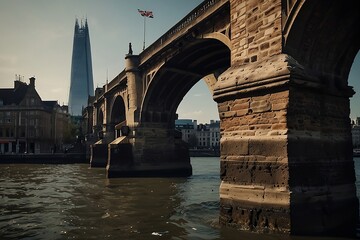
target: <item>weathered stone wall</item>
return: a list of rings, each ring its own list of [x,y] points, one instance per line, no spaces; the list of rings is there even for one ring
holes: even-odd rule
[[[244,0],[240,1],[236,0],[230,0],[231,16],[231,39],[233,46],[231,53],[232,65],[240,65],[257,61],[276,54],[280,54],[282,50],[281,18],[281,1],[277,0],[262,1],[254,0]]]
[[[175,138],[174,134],[172,129],[169,129],[166,123],[159,123],[144,122],[141,127],[137,126],[132,129],[135,133],[135,135],[130,134],[123,143],[118,143],[118,152],[116,146],[112,146],[112,151],[109,157],[109,163],[107,167],[108,171],[108,177],[184,177],[192,175],[192,169],[187,145],[180,139]],[[125,150],[127,152],[121,152]]]
[[[221,124],[221,167],[220,206],[221,210],[220,223],[238,228],[264,232],[270,231],[302,234],[354,235],[358,216],[358,203],[356,195],[354,167],[352,158],[348,92],[337,92],[330,90],[318,80],[309,77],[290,56],[278,55],[263,61],[229,69],[220,78],[215,89],[215,98],[218,102]],[[239,77],[248,80],[244,81],[237,80]]]
[[[289,175],[287,149],[287,109],[289,101],[289,91],[281,87],[274,89],[270,88],[264,89],[259,88],[251,89],[243,89],[246,93],[238,95],[235,100],[228,100],[219,103],[219,110],[221,121],[221,176],[222,182],[220,187],[221,209],[220,222],[225,225],[230,225],[241,229],[259,231],[289,232],[290,226],[290,204]]]
[[[354,235],[358,218],[358,203],[356,195],[354,167],[353,163],[349,113],[349,101],[347,93],[338,92],[330,94],[325,91],[324,85],[322,89],[297,87],[291,90],[291,98],[288,115],[288,124],[290,131],[288,145],[290,185],[291,192],[292,234],[320,234],[343,235]]]

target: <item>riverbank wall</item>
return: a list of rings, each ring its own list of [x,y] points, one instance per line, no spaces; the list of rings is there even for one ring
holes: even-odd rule
[[[85,153],[55,153],[53,154],[4,154],[0,155],[0,164],[62,164],[83,163],[89,163],[89,158],[88,160]]]

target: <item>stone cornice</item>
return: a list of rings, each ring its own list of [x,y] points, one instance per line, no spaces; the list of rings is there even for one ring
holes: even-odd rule
[[[311,88],[317,91],[324,92],[331,95],[348,97],[353,95],[353,91],[350,87],[342,89],[337,89],[330,86],[323,81],[319,75],[306,68],[300,64],[293,58],[286,54],[280,54],[262,61],[239,66],[232,66],[221,75],[214,88],[214,100],[218,102],[231,96],[248,94],[253,92],[264,91],[274,88],[285,87],[298,87]]]

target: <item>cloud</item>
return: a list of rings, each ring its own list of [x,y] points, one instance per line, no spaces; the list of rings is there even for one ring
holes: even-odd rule
[[[185,117],[195,117],[202,116],[204,114],[202,110],[197,110],[199,111],[184,112],[182,112],[178,113]]]

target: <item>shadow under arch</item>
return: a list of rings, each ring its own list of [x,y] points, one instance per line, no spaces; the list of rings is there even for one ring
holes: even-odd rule
[[[102,125],[104,120],[104,116],[103,111],[104,110],[100,109],[98,114],[97,117],[97,123],[101,124]]]
[[[199,39],[193,39],[185,45],[179,45],[177,54],[173,57],[165,62],[153,77],[146,92],[141,108],[141,113],[140,122],[158,122],[167,123],[167,128],[174,128],[174,122],[176,118],[176,111],[178,106],[186,94],[198,81],[207,76],[212,76],[216,78],[224,71],[230,67],[230,51],[228,44],[213,38],[203,38]],[[212,86],[207,82],[209,89]]]
[[[110,125],[114,128],[115,134],[114,138],[116,138],[120,136],[120,130],[122,126],[126,125],[126,109],[124,99],[120,96],[116,96],[116,97],[111,105],[110,118]]]
[[[326,85],[333,85],[338,88],[347,86],[347,79],[354,59],[360,48],[360,8],[355,0],[344,2],[334,0],[330,1],[305,1],[295,5],[290,16],[287,20],[285,27],[284,52],[288,54],[310,71],[318,76]]]

